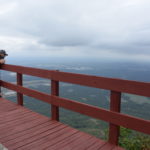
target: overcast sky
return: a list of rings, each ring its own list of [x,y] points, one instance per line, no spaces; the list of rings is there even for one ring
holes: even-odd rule
[[[0,49],[6,49],[9,54],[9,57],[14,57],[14,55],[19,57],[24,56],[37,56],[62,57],[69,58],[67,57],[81,58],[106,59],[122,59],[144,61],[150,61],[150,0],[74,0],[0,0]]]

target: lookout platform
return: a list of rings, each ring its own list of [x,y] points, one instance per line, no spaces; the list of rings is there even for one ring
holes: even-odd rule
[[[120,130],[120,126],[141,132],[148,134],[150,134],[150,121],[135,117],[131,116],[121,113],[121,93],[127,93],[150,97],[150,83],[133,81],[118,79],[109,78],[94,76],[79,74],[63,72],[52,70],[47,70],[6,64],[0,66],[0,70],[15,72],[16,74],[16,84],[5,81],[1,79],[0,82],[0,87],[6,88],[17,92],[17,104],[7,100],[3,98],[0,98],[0,143],[4,145],[8,150],[122,150],[124,149],[118,146],[118,142]],[[96,88],[101,89],[110,90],[110,110],[102,108],[60,97],[59,94],[59,82],[63,82]],[[59,107],[83,114],[104,121],[109,122],[109,138],[107,142],[86,133],[80,131],[60,122],[59,121]],[[49,104],[51,107],[51,117],[49,118],[32,111],[28,109],[23,106],[23,94],[37,99]],[[50,89],[50,94],[43,93],[23,86],[23,76],[24,74],[43,78],[51,80]]]
[[[70,127],[57,121],[52,120],[49,118],[34,112],[28,109],[11,102],[5,99],[1,98],[0,101],[0,142],[9,150],[17,150],[15,149],[24,150],[45,150],[43,149],[50,150],[86,150],[84,149],[91,150],[106,150],[104,149],[113,150],[120,150],[122,149],[99,139],[95,137],[82,132],[76,129]]]

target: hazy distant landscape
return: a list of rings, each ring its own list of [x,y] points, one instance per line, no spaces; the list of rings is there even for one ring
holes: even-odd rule
[[[44,69],[54,70],[99,76],[146,82],[150,82],[150,17],[147,16],[150,14],[150,1],[146,0],[128,0],[124,1],[114,0],[97,0],[93,1],[89,0],[56,0],[39,1],[29,0],[1,0],[0,5],[0,50],[5,50],[8,55],[8,57],[5,57],[7,64],[21,65],[26,66]],[[110,96],[110,91],[60,82],[60,96],[84,103],[104,108],[109,110]],[[67,110],[60,108],[60,121],[81,130],[105,139],[108,132],[108,123],[98,120]],[[122,93],[121,102],[121,112],[123,113],[150,120],[150,97],[146,97],[124,93]],[[128,150],[150,150],[150,137],[140,134],[129,129],[121,128],[120,129],[124,135],[119,137],[126,137],[119,140],[119,145]],[[50,80],[24,75],[23,86],[50,94],[51,89]],[[24,106],[49,117],[51,116],[50,105],[43,102],[24,95]],[[1,71],[0,78],[12,83],[16,83],[16,73],[4,71]],[[2,93],[5,98],[16,102],[16,92],[3,88]],[[2,58],[7,55],[1,55]]]
[[[35,64],[33,63],[24,64],[22,65],[46,69],[54,70],[58,70],[68,72],[87,74],[101,76],[109,77],[126,79],[131,80],[135,80],[139,81],[150,82],[150,65],[146,63],[118,62],[109,62],[111,63],[103,62],[92,62],[94,63],[86,62],[70,62],[48,63],[44,62]],[[109,91],[106,90],[87,87],[76,85],[65,83],[60,83],[60,96],[72,99],[81,102],[109,109]],[[74,112],[71,112],[67,110],[61,109],[60,118],[61,121],[81,130],[95,135],[99,137],[104,137],[104,132],[107,127],[108,123],[91,118]],[[127,94],[123,92],[122,96],[122,100],[121,111],[124,113],[150,120],[150,98]],[[24,86],[33,89],[47,93],[50,93],[50,80],[47,80],[40,78],[29,76],[24,75]],[[25,106],[35,111],[50,117],[50,106],[47,104],[29,97],[24,96],[24,102]],[[11,82],[15,82],[15,78],[16,74],[11,72],[2,71],[2,79]],[[16,93],[7,89],[3,89],[3,96],[8,99],[16,101]]]

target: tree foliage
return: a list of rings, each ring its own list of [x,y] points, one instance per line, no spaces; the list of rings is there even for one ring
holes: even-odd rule
[[[119,144],[122,148],[123,147],[128,150],[150,150],[150,136],[142,134],[143,133],[139,133],[126,128],[121,128],[120,136],[119,140]]]

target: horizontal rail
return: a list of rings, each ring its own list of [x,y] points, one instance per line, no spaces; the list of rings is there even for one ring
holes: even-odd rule
[[[7,88],[9,89],[17,92],[28,96],[31,97],[35,98],[50,104],[49,97],[51,95],[45,94],[45,93],[34,90],[24,87],[10,83],[4,81],[0,81],[2,87]]]
[[[121,79],[109,78],[95,76],[79,74],[69,73],[62,72],[58,71],[60,72],[53,72],[53,77],[54,79],[59,81],[71,83],[88,86],[109,90],[120,92],[128,93],[132,94],[136,94],[138,95],[150,97],[150,83],[141,82],[125,80]]]
[[[150,97],[150,83],[133,81],[120,79],[112,78],[108,78],[95,76],[79,74],[63,72],[51,70],[37,69],[38,68],[25,67],[12,65],[4,64],[6,65],[2,65],[1,68],[3,70],[17,72],[23,74],[35,76],[44,78],[51,79],[57,81],[65,82],[69,83],[76,84],[93,87],[98,88],[115,91],[139,95],[143,96]]]
[[[50,79],[52,77],[52,73],[56,71],[51,70],[41,69],[29,67],[20,66],[12,65],[4,64],[3,66],[2,64],[0,69],[7,71],[16,72],[22,74],[34,76],[43,78]]]
[[[150,121],[141,119],[127,115],[111,111],[94,106],[91,106],[87,104],[85,104],[64,98],[62,98],[55,96],[50,95],[34,90],[29,89],[21,86],[10,83],[4,81],[0,81],[2,87],[7,88],[26,95],[41,100],[50,104],[51,104],[65,108],[82,114],[90,116],[94,118],[106,121],[112,123],[116,125],[121,126],[135,130],[148,134],[150,134],[150,130],[149,129],[150,125]]]

